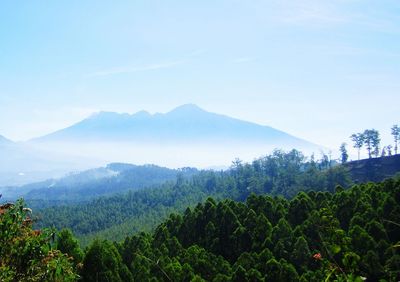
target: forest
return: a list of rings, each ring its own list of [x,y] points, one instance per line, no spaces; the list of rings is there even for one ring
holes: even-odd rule
[[[383,181],[354,184],[353,166],[357,168],[356,176],[379,165],[397,165],[398,155],[338,165],[324,155],[321,160],[307,159],[301,152],[294,150],[287,152],[277,150],[248,164],[236,159],[228,171],[201,171],[188,178],[181,172],[174,181],[169,181],[158,186],[95,199],[87,203],[49,207],[32,212],[21,199],[13,205],[2,205],[0,211],[1,246],[0,253],[0,281],[6,281],[364,281],[397,281],[400,277],[400,178],[396,175]],[[372,173],[375,178],[380,174]]]
[[[94,238],[98,237],[107,239],[122,240],[133,232],[150,231],[172,212],[182,212],[189,206],[193,206],[210,196],[218,200],[229,198],[233,200],[244,201],[251,193],[262,194],[280,195],[289,199],[301,191],[317,190],[333,192],[336,186],[350,187],[352,180],[347,168],[343,166],[335,166],[327,157],[317,161],[312,158],[308,160],[300,151],[294,150],[287,152],[276,150],[273,154],[257,159],[250,163],[244,163],[236,159],[228,171],[203,171],[190,177],[179,175],[176,181],[164,183],[158,187],[148,188],[108,197],[102,197],[86,203],[64,206],[57,206],[33,211],[38,220],[35,226],[39,228],[54,226],[58,229],[69,228],[79,237],[82,244],[86,245]]]
[[[210,197],[193,208],[187,208],[182,214],[173,213],[152,232],[143,232],[127,237],[121,242],[113,242],[106,240],[94,240],[83,252],[70,230],[65,229],[55,234],[55,230],[44,229],[36,236],[30,224],[26,224],[26,212],[21,202],[1,214],[1,249],[0,280],[5,281],[61,281],[55,277],[65,277],[63,281],[73,281],[79,278],[83,281],[364,281],[397,281],[400,277],[400,180],[388,179],[381,183],[372,183],[355,185],[348,189],[338,186],[332,191],[315,191],[299,192],[290,200],[280,196],[250,194],[244,202],[227,199],[218,201]],[[34,274],[37,280],[27,280]]]

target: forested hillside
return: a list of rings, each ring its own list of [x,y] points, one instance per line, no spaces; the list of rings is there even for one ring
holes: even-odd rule
[[[195,168],[171,169],[154,165],[136,165],[120,163],[111,163],[106,166],[77,173],[71,174],[59,179],[50,179],[45,181],[22,186],[5,189],[0,189],[0,191],[7,200],[13,200],[22,196],[31,207],[38,207],[77,203],[78,202],[84,202],[95,198],[101,196],[123,193],[159,185],[168,181],[175,181],[179,173],[183,178],[189,177],[198,172]]]
[[[211,198],[191,209],[187,208],[183,215],[173,214],[152,233],[142,233],[126,238],[124,242],[112,244],[108,241],[94,241],[86,251],[81,272],[84,281],[297,281],[381,281],[398,281],[400,273],[400,181],[389,179],[382,183],[371,183],[354,186],[347,190],[337,186],[335,193],[310,191],[298,193],[291,201],[284,198],[251,194],[245,202],[226,200],[218,202]]]
[[[306,160],[300,152],[294,150],[288,153],[276,151],[271,155],[255,160],[250,165],[236,160],[227,172],[203,171],[189,179],[179,176],[175,183],[170,182],[159,187],[131,192],[125,195],[101,198],[85,204],[44,209],[39,215],[42,220],[37,225],[41,227],[54,225],[58,228],[70,227],[78,237],[83,238],[87,248],[83,252],[71,231],[64,229],[54,238],[45,237],[38,243],[45,252],[55,253],[62,264],[49,265],[42,261],[40,267],[51,269],[50,275],[59,275],[65,270],[71,278],[77,273],[85,281],[359,281],[398,281],[400,277],[400,178],[388,179],[383,182],[352,185],[344,166],[330,167],[329,162]],[[41,257],[31,248],[22,249],[4,241],[1,246],[16,258],[12,261],[0,264],[8,276],[27,275],[25,268],[7,268],[31,256]],[[14,216],[2,217],[1,225],[8,230]],[[71,257],[68,263],[62,253],[66,253]],[[111,240],[93,239],[97,235]],[[24,211],[19,203],[16,213]],[[5,238],[8,233],[3,231],[1,236]],[[52,235],[51,231],[45,231],[46,236]],[[45,246],[46,239],[51,241]]]
[[[150,230],[174,211],[183,212],[186,207],[193,206],[211,196],[218,200],[227,198],[240,201],[244,201],[251,193],[262,194],[280,195],[289,198],[294,196],[297,192],[313,190],[333,192],[337,184],[347,188],[352,184],[348,173],[344,167],[338,166],[330,168],[328,160],[317,162],[313,160],[308,161],[299,151],[294,150],[288,153],[281,151],[276,151],[272,154],[255,160],[250,164],[236,160],[233,164],[231,169],[225,172],[203,171],[187,179],[181,177],[174,183],[167,183],[155,188],[141,190],[122,195],[100,198],[84,204],[50,208],[38,211],[37,215],[39,219],[37,227],[55,226],[57,228],[69,227],[81,238],[85,238],[84,243],[97,236],[110,239],[121,240],[137,231]]]
[[[385,156],[377,158],[371,158],[355,161],[350,162],[345,164],[345,166],[350,172],[352,178],[355,183],[361,183],[369,181],[373,181],[376,182],[381,181],[396,174],[400,172],[400,155],[393,155],[391,156]]]

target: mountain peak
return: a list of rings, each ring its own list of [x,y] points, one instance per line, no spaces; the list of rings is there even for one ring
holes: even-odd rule
[[[151,115],[150,113],[144,110],[140,111],[139,111],[131,115],[133,117],[138,117],[143,118],[150,117]]]
[[[120,113],[108,111],[102,111],[94,113],[87,119],[105,120],[114,119],[118,119],[122,117],[129,117],[129,114],[125,113]]]
[[[207,112],[195,104],[188,103],[190,104],[184,104],[180,106],[177,107],[168,113],[183,113],[200,112]]]
[[[128,118],[145,118],[153,116],[153,115],[148,112],[144,110],[131,114],[127,113],[121,113],[109,111],[101,111],[93,113],[88,119],[105,120],[113,119]],[[176,113],[184,114],[195,113],[202,113],[206,112],[206,111],[195,104],[189,103],[188,104],[184,104],[175,108],[169,112],[165,113],[167,114]],[[1,134],[0,136],[0,141],[1,139]],[[157,114],[155,115],[159,115],[161,114]]]

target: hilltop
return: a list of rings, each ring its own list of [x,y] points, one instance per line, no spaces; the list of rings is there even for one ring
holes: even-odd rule
[[[364,159],[356,161],[349,162],[343,165],[349,170],[352,180],[356,183],[362,183],[370,181],[374,182],[378,182],[391,177],[395,175],[400,172],[400,155],[395,155],[391,156],[388,156],[376,158]]]

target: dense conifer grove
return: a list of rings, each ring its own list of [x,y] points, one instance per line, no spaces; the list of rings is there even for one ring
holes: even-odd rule
[[[42,211],[41,217],[61,220],[59,228],[70,223],[73,230],[63,229],[55,235],[56,229],[44,229],[40,232],[31,230],[30,216],[20,202],[0,214],[1,239],[0,246],[0,280],[11,281],[256,281],[398,281],[400,277],[400,178],[392,178],[379,183],[351,184],[347,170],[342,166],[330,167],[329,163],[308,161],[297,151],[286,153],[277,150],[273,155],[258,159],[249,165],[236,160],[231,169],[225,172],[202,172],[190,179],[178,178],[176,183],[168,183],[157,188],[146,189],[108,198],[99,198],[88,206],[56,207]],[[113,239],[108,241],[103,238],[92,239],[83,250],[75,236],[90,230],[104,231],[108,226]],[[74,217],[73,208],[77,214],[86,214],[87,218]],[[130,234],[121,240],[117,233]],[[148,227],[144,233],[141,224]],[[133,219],[129,225],[123,225]]]
[[[189,208],[182,214],[172,214],[151,233],[141,233],[128,237],[120,243],[103,240],[95,240],[82,252],[77,241],[69,230],[62,230],[53,243],[44,235],[31,244],[34,232],[27,226],[27,233],[15,233],[16,239],[26,235],[29,239],[19,240],[7,240],[6,232],[2,230],[1,259],[2,275],[11,281],[15,281],[20,272],[29,273],[30,263],[38,263],[37,272],[50,267],[50,274],[70,273],[69,279],[74,279],[72,269],[85,281],[363,281],[398,281],[400,273],[400,180],[389,179],[381,183],[372,183],[356,185],[346,190],[338,186],[335,193],[327,192],[300,192],[290,200],[280,197],[250,194],[244,203],[231,200],[216,201],[211,198],[193,208]],[[2,227],[15,221],[15,209],[0,216]],[[54,258],[54,254],[61,263],[47,264]],[[55,281],[49,276],[40,276],[46,281]],[[69,254],[69,260],[64,259],[60,252]]]

